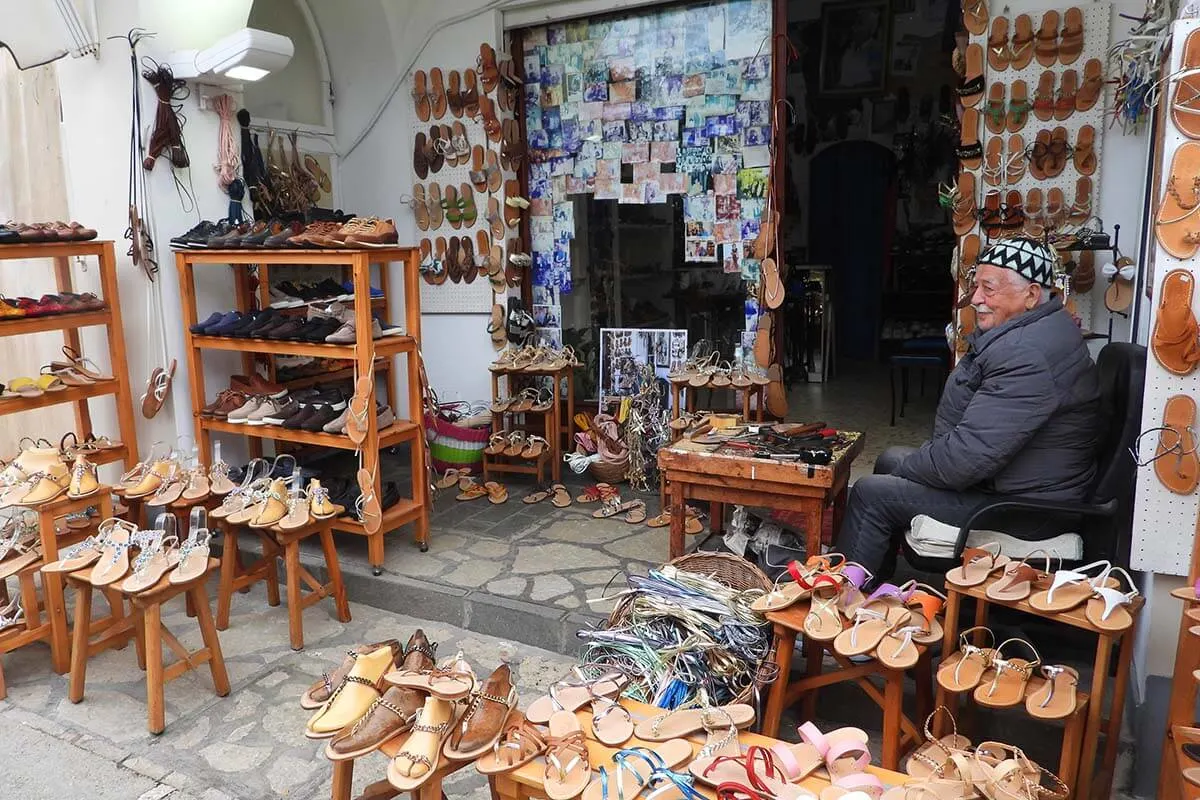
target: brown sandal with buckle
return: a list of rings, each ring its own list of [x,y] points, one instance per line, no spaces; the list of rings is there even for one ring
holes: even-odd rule
[[[432,111],[431,98],[428,88],[427,76],[424,70],[417,70],[414,75],[414,87],[412,93],[414,99],[416,115],[421,122],[429,122]]]
[[[430,83],[431,85],[430,90],[432,102],[432,113],[434,118],[441,119],[446,113],[448,101],[443,81],[443,74],[441,68],[435,67],[429,72]]]

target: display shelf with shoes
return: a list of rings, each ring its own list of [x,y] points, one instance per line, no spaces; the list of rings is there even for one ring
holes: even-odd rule
[[[1134,591],[1108,607],[1105,595],[1111,591],[1116,598],[1116,581],[1106,584],[1112,572],[1121,572],[1101,561],[1094,570],[1058,570],[1052,578],[1046,574],[1028,596],[1010,600],[997,599],[998,588],[1012,582],[1007,559],[989,550],[969,548],[963,554],[964,567],[950,571],[945,585],[947,596],[942,652],[949,658],[959,647],[959,623],[963,599],[975,600],[974,627],[969,640],[974,647],[984,648],[989,606],[1000,606],[1096,635],[1096,652],[1090,685],[1077,696],[1088,698],[1084,723],[1077,770],[1072,780],[1062,777],[1073,789],[1071,797],[1107,797],[1110,793],[1129,678],[1138,616],[1146,601]],[[951,691],[939,680],[935,704],[955,711],[960,693]],[[963,586],[961,577],[984,561],[992,561],[994,568],[985,573],[981,582]],[[1116,609],[1128,616],[1125,627],[1115,627]],[[946,734],[940,721],[934,727],[937,736]],[[1064,740],[1064,748],[1076,745]]]
[[[1180,616],[1177,644],[1166,723],[1156,798],[1186,800],[1200,797],[1200,765],[1191,753],[1200,742],[1200,730],[1195,712],[1197,698],[1200,694],[1200,638],[1197,634],[1196,608],[1200,608],[1200,517],[1198,514],[1186,583],[1182,588],[1172,591],[1171,595],[1185,604]]]
[[[351,362],[348,377],[382,374],[386,408],[421,408],[419,348],[421,326],[416,249],[391,246],[357,250],[181,250],[176,252],[191,372],[192,394],[201,454],[212,453],[212,434],[232,433],[250,437],[251,456],[262,456],[263,440],[358,450],[362,452],[362,465],[374,484],[373,498],[384,493],[378,470],[380,449],[405,442],[409,444],[413,479],[408,499],[393,504],[377,516],[342,516],[335,520],[332,528],[368,537],[368,558],[375,571],[381,570],[384,558],[384,535],[412,521],[419,547],[426,551],[429,537],[428,492],[425,479],[425,439],[422,420],[395,419],[394,415],[362,413],[362,429],[346,435],[271,424],[246,425],[200,414],[210,399],[205,389],[201,357],[205,350],[241,351],[244,374],[255,374],[256,355],[331,358]],[[320,265],[340,268],[345,281],[329,280],[347,291],[339,296],[344,303],[352,294],[352,309],[344,319],[331,320],[326,336],[345,333],[345,344],[195,334],[198,323],[194,270],[210,264],[234,265],[236,312],[243,316],[254,314],[253,308],[268,309],[272,302],[271,268],[289,265]],[[376,321],[393,319],[393,305],[388,293],[391,264],[402,264],[405,302],[401,327]],[[405,355],[406,369],[400,374],[392,365],[397,355]],[[249,267],[257,267],[257,293],[252,284]],[[277,379],[277,366],[269,362],[268,378]],[[400,403],[399,383],[405,384],[406,402]],[[389,366],[381,372],[377,359],[383,359]],[[376,387],[371,379],[367,389],[373,394]],[[362,432],[360,444],[351,438]],[[326,383],[325,377],[312,383]]]
[[[93,465],[121,460],[129,470],[137,455],[137,438],[123,333],[114,247],[111,241],[73,241],[6,244],[0,251],[0,260],[28,259],[35,265],[51,259],[57,295],[48,295],[32,305],[4,303],[10,313],[0,314],[0,336],[62,330],[64,360],[50,364],[40,381],[62,373],[78,384],[57,389],[51,379],[37,393],[0,399],[0,416],[26,411],[60,403],[74,404],[75,434],[87,440],[93,430],[89,399],[112,396],[115,404],[121,447],[110,447],[88,459]],[[45,641],[50,645],[52,669],[63,675],[69,667],[70,648],[63,580],[57,575],[40,576],[41,599],[33,594],[34,580],[20,578],[25,622],[0,631],[0,652],[6,652],[34,641]],[[54,495],[34,508],[42,560],[55,560],[59,549],[85,538],[90,527],[70,528],[59,536],[56,521],[98,505],[103,516],[111,516],[111,500],[104,485],[85,497],[71,498],[61,493],[67,489],[65,482]],[[83,354],[79,327],[105,326],[109,359],[108,374]],[[72,260],[79,257],[97,260],[101,296],[73,293]],[[38,560],[24,571],[36,571],[42,561]],[[70,475],[64,463],[61,478]]]
[[[506,431],[505,424],[523,414],[526,425],[539,418],[540,428],[535,424],[529,432],[537,433],[548,446],[544,453],[539,452],[523,458],[519,452],[510,456],[484,451],[484,480],[491,480],[489,472],[512,473],[536,475],[539,484],[545,483],[544,471],[545,459],[549,459],[553,482],[560,482],[563,445],[572,441],[575,433],[574,370],[577,365],[573,352],[526,348],[514,348],[502,352],[491,366],[493,434]],[[549,381],[549,387],[532,388],[545,381]],[[511,401],[506,405],[502,403],[505,398]],[[520,404],[524,397],[528,402]]]

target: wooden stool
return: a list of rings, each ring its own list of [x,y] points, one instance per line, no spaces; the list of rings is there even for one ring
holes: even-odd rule
[[[263,580],[267,583],[268,605],[279,605],[279,589],[275,558],[282,557],[285,563],[289,621],[289,636],[292,649],[300,650],[304,648],[302,610],[328,597],[334,598],[338,621],[350,622],[351,617],[332,532],[333,519],[313,521],[309,526],[293,531],[281,532],[268,529],[244,528],[259,535],[263,548],[263,558],[249,570],[241,564],[238,542],[239,527],[218,522],[224,536],[217,609],[217,628],[224,631],[228,627],[232,594],[236,591],[248,590],[253,584]],[[329,579],[329,583],[321,584],[300,562],[299,542],[313,535],[319,535]],[[304,595],[300,582],[306,583],[311,591]]]
[[[903,691],[904,671],[889,669],[874,659],[861,663],[854,663],[849,658],[833,652],[831,643],[820,642],[804,637],[807,672],[805,677],[790,682],[790,671],[797,635],[802,634],[810,603],[802,601],[780,611],[766,613],[766,617],[774,625],[778,674],[770,690],[761,730],[764,735],[776,736],[783,709],[803,698],[805,702],[804,716],[809,719],[815,718],[816,690],[824,686],[853,680],[883,712],[883,747],[880,764],[886,769],[897,770],[905,743],[914,748],[923,741],[922,733],[915,723],[903,714]],[[918,645],[919,659],[913,670],[917,688],[917,710],[922,719],[932,711],[932,670],[929,649]],[[823,655],[827,648],[842,668],[823,675]],[[884,678],[885,688],[882,692],[867,678],[870,674]]]
[[[136,594],[127,594],[111,588],[103,589],[119,606],[123,599],[129,603],[132,614],[119,623],[109,625],[99,638],[92,640],[91,604],[94,587],[90,580],[91,568],[68,574],[67,581],[78,590],[75,614],[68,698],[75,704],[83,700],[88,657],[125,643],[131,638],[136,640],[138,665],[146,672],[148,712],[147,730],[157,735],[165,728],[164,684],[207,662],[210,669],[216,694],[223,697],[229,694],[230,686],[216,630],[214,626],[205,585],[208,575],[218,568],[218,560],[210,558],[204,574],[192,581],[177,585],[169,582],[169,571],[152,589]],[[204,647],[190,653],[161,622],[161,604],[185,592],[189,596],[195,609]],[[163,641],[180,659],[164,668],[162,648]]]

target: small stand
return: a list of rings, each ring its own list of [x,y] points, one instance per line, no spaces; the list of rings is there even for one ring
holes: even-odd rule
[[[442,800],[446,797],[442,785],[445,778],[463,768],[474,765],[474,760],[458,761],[442,758],[437,769],[424,784],[410,793],[413,800]],[[333,768],[331,800],[352,800],[352,790],[355,759],[332,761]],[[356,800],[389,800],[402,793],[385,778],[366,786]],[[405,735],[384,743],[376,752],[381,754],[389,761],[398,753],[403,750],[409,736]]]
[[[246,589],[260,581],[267,582],[268,605],[279,605],[279,582],[275,559],[281,556],[285,560],[290,643],[293,650],[302,650],[304,646],[302,613],[304,609],[328,597],[334,598],[338,620],[344,623],[352,620],[332,532],[335,519],[316,520],[299,530],[283,532],[268,529],[244,528],[260,536],[263,549],[262,559],[250,569],[242,567],[237,538],[242,527],[228,524],[224,520],[216,521],[224,537],[220,564],[221,572],[218,593],[216,624],[218,630],[228,629],[232,593]],[[322,585],[300,562],[299,542],[313,535],[320,536],[329,582]],[[301,582],[312,590],[303,594]]]
[[[80,703],[84,697],[87,662],[91,656],[113,647],[124,647],[131,637],[136,640],[138,664],[146,673],[148,712],[147,729],[154,734],[160,734],[165,727],[164,684],[208,662],[216,694],[223,697],[229,694],[230,686],[216,630],[214,626],[205,585],[209,574],[216,570],[218,562],[209,558],[208,567],[200,577],[183,584],[172,584],[167,573],[153,588],[136,594],[129,594],[113,588],[103,588],[112,603],[115,597],[114,612],[121,607],[122,599],[129,601],[132,614],[116,624],[105,626],[101,637],[93,641],[91,636],[96,630],[90,618],[94,585],[90,582],[92,568],[69,574],[66,580],[79,591],[76,603],[72,654],[68,696],[72,703]],[[185,592],[195,610],[204,648],[189,652],[161,622],[163,603]],[[164,668],[162,646],[164,641],[180,660]]]
[[[947,596],[942,653],[944,658],[958,649],[958,623],[962,600],[969,597],[976,601],[974,627],[986,626],[989,605],[1003,606],[1096,634],[1097,641],[1091,686],[1086,695],[1080,694],[1081,705],[1085,696],[1089,698],[1081,745],[1071,740],[1079,734],[1069,723],[1065,732],[1059,778],[1072,790],[1071,797],[1086,800],[1109,797],[1116,759],[1138,615],[1144,602],[1141,597],[1135,598],[1129,610],[1134,618],[1133,626],[1123,631],[1107,631],[1097,628],[1088,621],[1083,606],[1064,612],[1041,612],[1024,600],[1013,602],[1000,602],[987,597],[986,590],[991,580],[981,585],[966,588],[946,583]],[[1113,646],[1119,644],[1119,648],[1107,719],[1102,719],[1106,685],[1108,680]],[[953,714],[957,709],[957,695],[938,685],[936,703],[949,709]],[[935,722],[935,736],[946,734],[945,720],[940,717]],[[1068,749],[1077,749],[1078,767],[1071,770]],[[1099,736],[1105,735],[1104,752],[1099,754]],[[1101,755],[1099,769],[1096,763],[1097,755]],[[981,640],[974,643],[978,646],[985,643]]]
[[[803,600],[783,610],[767,613],[766,617],[773,625],[776,644],[775,657],[778,674],[770,690],[761,730],[765,736],[776,737],[783,710],[803,698],[805,702],[804,718],[815,719],[817,690],[824,686],[853,680],[883,712],[883,747],[880,764],[886,769],[897,770],[905,745],[916,747],[923,739],[920,728],[903,713],[903,686],[905,671],[889,669],[875,659],[857,664],[832,650],[831,643],[817,641],[802,635],[811,604]],[[923,719],[931,712],[932,670],[929,649],[918,645],[919,659],[912,671],[917,689],[917,712]],[[805,677],[790,682],[790,671],[797,635],[803,637],[807,668]],[[839,670],[823,675],[823,653],[828,649],[840,666]],[[881,692],[868,678],[872,674],[883,678],[886,688]]]
[[[539,483],[544,483],[544,464],[549,459],[553,481],[560,481],[564,437],[566,442],[565,447],[570,448],[574,437],[574,374],[572,366],[565,366],[555,370],[543,369],[508,369],[492,370],[492,398],[501,398],[500,379],[504,377],[509,398],[518,394],[518,379],[522,377],[547,377],[552,379],[552,405],[547,411],[503,412],[499,413],[493,412],[493,434],[504,430],[505,417],[514,417],[518,414],[541,417],[543,424],[542,433],[551,446],[532,466],[528,463],[512,463],[521,460],[483,454],[483,467],[485,480],[489,480],[491,472],[526,474],[536,475]],[[565,384],[566,400],[565,419],[560,387]]]

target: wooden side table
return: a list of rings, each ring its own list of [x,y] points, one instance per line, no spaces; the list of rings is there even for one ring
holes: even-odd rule
[[[165,729],[164,684],[208,662],[216,695],[223,697],[229,694],[230,685],[209,605],[205,584],[209,575],[218,568],[218,560],[210,558],[204,574],[184,584],[174,584],[169,581],[170,571],[152,589],[135,594],[128,594],[115,589],[130,606],[131,614],[120,622],[106,627],[99,638],[92,640],[91,606],[94,587],[90,580],[92,567],[67,575],[67,582],[77,589],[68,698],[74,703],[83,701],[88,658],[115,646],[124,646],[131,637],[136,640],[138,666],[146,672],[148,712],[147,730],[157,735]],[[195,651],[188,651],[161,621],[162,604],[181,594],[187,594],[195,609],[204,647]],[[164,668],[162,648],[164,642],[180,659]]]
[[[446,797],[442,785],[445,778],[463,768],[474,766],[474,760],[464,761],[452,761],[443,756],[439,761],[438,767],[428,781],[411,793],[413,800],[442,800]],[[352,790],[355,759],[333,761],[331,800],[352,800]],[[356,800],[388,800],[402,793],[385,778],[368,785]],[[376,764],[384,766],[402,750],[410,737],[406,734],[383,744],[376,752],[388,760],[375,760]],[[372,758],[370,754],[363,758]]]
[[[824,686],[851,681],[855,682],[883,712],[883,749],[881,763],[885,769],[897,770],[906,745],[914,748],[924,740],[920,727],[903,713],[903,688],[905,671],[889,669],[875,659],[858,664],[833,651],[831,643],[820,642],[803,636],[804,623],[809,611],[810,602],[802,601],[782,610],[765,614],[773,625],[775,637],[775,658],[778,674],[770,689],[761,729],[766,736],[777,736],[783,710],[803,698],[805,702],[804,716],[809,719],[815,718],[817,690]],[[918,646],[920,655],[916,666],[911,669],[917,688],[917,709],[922,720],[932,711],[932,668],[929,648]],[[807,675],[792,682],[789,674],[798,635],[804,640]],[[823,656],[828,649],[841,669],[823,674]],[[885,686],[882,692],[867,678],[872,675],[882,676]]]
[[[238,538],[240,527],[228,524],[223,520],[216,521],[224,537],[221,559],[221,576],[218,590],[217,625],[218,630],[227,630],[233,592],[245,589],[260,581],[267,582],[268,605],[279,605],[279,589],[275,558],[282,557],[285,563],[289,622],[289,636],[292,649],[300,651],[304,647],[302,614],[304,609],[328,597],[333,597],[338,620],[344,623],[352,620],[332,532],[335,519],[316,520],[301,529],[284,532],[267,529],[244,528],[259,535],[263,545],[263,558],[248,570],[241,565]],[[329,580],[322,585],[300,562],[299,542],[313,535],[319,535]],[[304,594],[302,583],[311,590]]]

